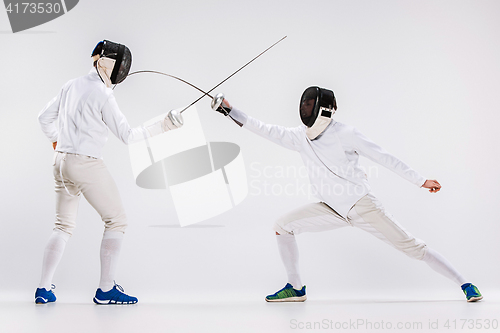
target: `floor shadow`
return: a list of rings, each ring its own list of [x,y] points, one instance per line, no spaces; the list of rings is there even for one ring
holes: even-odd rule
[[[215,228],[226,227],[223,225],[190,225],[183,227],[179,225],[151,225],[148,227],[157,228]]]
[[[341,299],[337,299],[333,300],[315,300],[311,302],[323,304],[382,304],[398,304],[421,303],[447,303],[454,302],[458,303],[465,302],[464,300],[425,300],[421,299],[409,300],[411,299],[405,300],[394,300],[386,299],[388,300],[380,299],[347,299],[349,300]]]

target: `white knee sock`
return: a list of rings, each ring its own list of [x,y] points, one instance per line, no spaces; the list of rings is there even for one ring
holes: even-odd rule
[[[303,286],[300,278],[298,260],[299,262],[299,253],[297,244],[294,235],[288,234],[281,235],[276,236],[279,252],[287,274],[288,278],[288,282],[296,289],[300,290]]]
[[[123,232],[110,231],[106,231],[103,236],[100,252],[101,268],[101,276],[99,286],[100,289],[105,292],[110,290],[113,288],[114,284],[116,270],[120,252],[124,235]]]
[[[449,261],[436,251],[427,247],[427,252],[422,260],[428,264],[432,269],[444,276],[456,282],[460,286],[467,282],[467,281],[452,265]]]
[[[42,273],[39,288],[44,288],[47,290],[51,289],[52,280],[57,267],[61,259],[65,249],[66,244],[69,239],[71,235],[65,232],[58,230],[54,230],[49,239],[47,244],[45,248],[43,261],[42,268]]]

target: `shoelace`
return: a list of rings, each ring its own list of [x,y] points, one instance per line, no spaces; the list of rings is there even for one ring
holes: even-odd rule
[[[124,289],[121,285],[117,284],[114,280],[113,283],[114,281],[114,286],[118,288],[116,289],[119,289],[123,294],[124,290]]]
[[[51,288],[49,289],[54,290],[56,289],[56,286],[53,284],[51,284]]]

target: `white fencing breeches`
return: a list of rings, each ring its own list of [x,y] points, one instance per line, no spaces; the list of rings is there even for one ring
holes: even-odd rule
[[[295,235],[304,232],[309,232],[331,230],[351,225],[359,228],[370,233],[376,237],[398,249],[414,259],[422,260],[426,254],[427,248],[424,242],[414,237],[409,233],[388,213],[384,209],[379,201],[370,193],[363,197],[353,206],[349,212],[346,220],[324,203],[312,203],[299,208],[285,215],[277,220],[274,226],[274,230],[281,235],[286,233]]]
[[[56,196],[56,216],[55,229],[71,234],[76,225],[77,211],[81,193],[101,217],[104,223],[106,231],[115,231],[124,232],[127,226],[127,222],[125,213],[118,190],[114,181],[102,160],[92,157],[74,154],[56,153],[54,167],[55,188]]]

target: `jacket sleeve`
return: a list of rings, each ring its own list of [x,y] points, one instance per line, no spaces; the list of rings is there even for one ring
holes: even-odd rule
[[[364,156],[396,173],[403,178],[420,187],[426,182],[426,178],[421,175],[405,163],[386,151],[384,149],[373,142],[356,129],[353,129],[352,136],[354,148],[360,155]]]
[[[151,125],[146,127],[142,126],[131,128],[127,120],[119,108],[113,94],[111,94],[102,109],[102,118],[104,122],[115,136],[123,142],[123,143],[128,144],[141,141],[147,138],[160,134],[164,132],[163,121],[158,121]]]
[[[60,93],[55,97],[42,109],[38,115],[38,120],[42,130],[51,142],[56,142],[58,138],[58,130],[56,124],[57,119],[58,121],[59,110],[59,106],[61,101],[62,95],[63,90],[61,89]]]
[[[299,151],[301,146],[301,139],[305,139],[305,135],[300,127],[293,128],[289,128],[282,126],[266,124],[257,119],[254,118],[247,115],[243,112],[233,107],[229,115],[234,119],[243,124],[243,127],[255,133],[260,136],[288,149]]]

